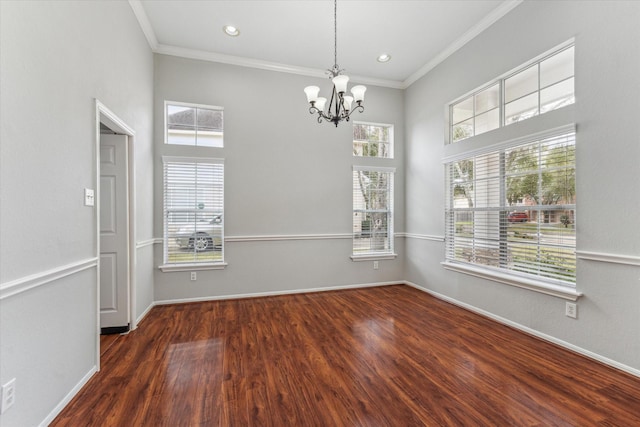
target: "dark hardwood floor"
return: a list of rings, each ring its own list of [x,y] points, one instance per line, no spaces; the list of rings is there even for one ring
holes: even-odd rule
[[[640,426],[640,379],[600,364],[460,308],[403,285],[385,287],[260,298],[162,306],[154,307],[136,330],[115,340],[102,357],[102,368],[53,422],[52,426],[486,426]]]
[[[110,334],[106,335],[100,335],[100,354],[102,359],[108,351],[112,345],[114,345],[116,341],[121,335],[122,334]]]

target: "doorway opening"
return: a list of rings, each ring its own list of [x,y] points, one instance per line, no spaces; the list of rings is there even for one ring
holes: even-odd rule
[[[100,367],[100,334],[125,333],[136,328],[136,315],[135,311],[136,291],[135,281],[136,273],[135,214],[134,149],[135,131],[97,99],[96,101],[96,132],[94,157],[95,163],[96,208],[95,212],[96,224],[96,246],[95,251],[99,260],[97,271],[97,294],[96,317],[97,321],[96,346],[96,367]]]

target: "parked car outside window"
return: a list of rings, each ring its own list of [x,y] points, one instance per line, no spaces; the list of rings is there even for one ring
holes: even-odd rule
[[[530,219],[529,218],[527,213],[522,211],[514,211],[509,213],[507,218],[509,223],[510,222],[526,222]]]
[[[203,220],[196,223],[186,223],[180,227],[176,235],[176,243],[180,248],[193,250],[200,252],[214,250],[221,250],[222,246],[222,214],[215,215],[211,220]]]

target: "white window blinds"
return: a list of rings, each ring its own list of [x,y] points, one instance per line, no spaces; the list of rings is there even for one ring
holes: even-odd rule
[[[576,269],[575,243],[576,239],[575,133],[571,132],[525,143],[503,144],[501,148],[446,163],[447,185],[446,217],[447,261],[473,264],[492,269],[506,270],[514,274],[532,276],[559,284],[575,287]]]
[[[360,255],[386,253],[393,253],[393,188],[394,168],[383,168],[361,167],[354,166],[353,173],[353,255]]]
[[[212,263],[223,262],[224,232],[224,165],[222,159],[200,159],[164,157],[164,264],[199,263]]]

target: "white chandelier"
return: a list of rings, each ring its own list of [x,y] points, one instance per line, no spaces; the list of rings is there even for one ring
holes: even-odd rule
[[[337,128],[339,121],[345,120],[348,121],[352,113],[357,110],[363,113],[364,109],[363,103],[366,87],[361,85],[354,86],[351,90],[353,97],[346,95],[349,77],[343,74],[337,63],[337,0],[334,0],[334,64],[333,68],[327,70],[333,83],[333,90],[328,107],[325,112],[325,107],[327,102],[327,98],[318,96],[320,89],[318,86],[309,86],[305,87],[304,91],[310,104],[309,110],[310,114],[318,113],[318,124],[324,120],[334,123]]]

